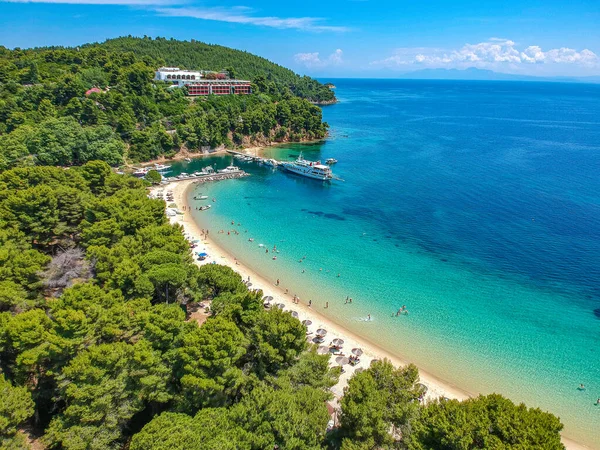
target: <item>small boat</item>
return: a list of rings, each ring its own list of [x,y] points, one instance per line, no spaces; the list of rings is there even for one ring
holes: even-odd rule
[[[208,199],[208,196],[202,195],[198,195],[200,196],[194,196],[193,199],[196,200],[204,200]]]
[[[241,172],[241,168],[240,170],[238,167],[231,165],[223,169],[218,171],[219,173],[226,174],[237,173]]]
[[[329,158],[326,160],[326,164],[331,165],[335,164],[339,161],[334,158]]]
[[[135,170],[133,173],[134,176],[140,178],[145,177],[149,170],[150,169],[145,168],[142,168]]]
[[[184,158],[185,161],[189,163],[193,162],[192,161],[192,159],[188,157]]]
[[[155,165],[154,163],[154,170],[158,171],[159,172],[167,172],[171,170],[171,167],[167,165],[161,164],[156,163]]]
[[[198,209],[201,211],[207,210],[211,208],[211,205],[206,205],[201,207]]]
[[[213,174],[215,171],[213,167],[211,166],[207,166],[202,169],[202,173],[207,174]]]
[[[267,159],[263,161],[266,166],[274,167],[277,166],[277,161],[273,159]]]

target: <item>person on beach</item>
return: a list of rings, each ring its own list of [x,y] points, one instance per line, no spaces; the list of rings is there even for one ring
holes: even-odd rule
[[[325,309],[327,309],[329,305],[328,302],[326,302],[325,307]]]
[[[276,286],[279,286],[280,282],[280,281],[278,278],[276,281]]]
[[[371,321],[371,316],[372,315],[368,314],[368,321]]]
[[[309,307],[313,306],[312,305],[312,300],[309,299],[308,306]]]
[[[286,296],[288,294],[288,290],[286,287],[285,292]]]
[[[247,278],[248,283],[249,281],[250,283],[250,279],[251,279],[249,275]]]

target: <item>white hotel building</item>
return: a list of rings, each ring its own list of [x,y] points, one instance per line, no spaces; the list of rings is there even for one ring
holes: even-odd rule
[[[187,94],[191,96],[224,95],[246,95],[252,93],[251,82],[246,80],[228,79],[226,73],[222,72],[217,73],[208,71],[198,71],[182,70],[176,67],[161,67],[155,73],[155,80],[163,81],[179,87],[187,86]],[[214,76],[206,80],[205,76],[210,73]]]
[[[204,76],[204,72],[198,71],[183,70],[176,67],[160,67],[155,73],[155,79],[171,83],[176,84],[180,87],[195,81],[201,80]]]

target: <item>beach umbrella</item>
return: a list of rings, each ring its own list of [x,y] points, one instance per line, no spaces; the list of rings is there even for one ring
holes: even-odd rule
[[[295,311],[291,311],[291,315],[296,318],[298,318],[298,313]]]
[[[248,287],[251,287],[252,285],[253,284],[249,282],[245,285]]]
[[[342,366],[349,363],[349,359],[347,357],[343,356],[339,356],[336,359],[336,363],[337,361],[338,365]]]
[[[263,300],[268,301],[272,301],[273,299],[273,297],[271,296],[265,296],[263,299]]]
[[[317,353],[320,354],[325,354],[329,353],[329,348],[326,346],[322,345],[317,348]]]
[[[280,309],[284,309],[285,308],[285,304],[281,303],[277,303],[275,306]]]
[[[327,334],[327,330],[321,328],[316,331],[317,336],[318,335],[321,336],[325,336]]]
[[[352,352],[353,355],[357,356],[361,356],[363,354],[363,350],[360,348],[353,348],[351,352]]]
[[[311,325],[312,323],[312,321],[307,319],[305,320],[303,320],[302,323],[304,325],[307,327]]]
[[[335,346],[342,346],[344,344],[344,340],[342,339],[337,338],[332,341]]]

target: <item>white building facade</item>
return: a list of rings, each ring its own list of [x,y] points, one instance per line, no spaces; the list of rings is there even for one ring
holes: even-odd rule
[[[194,82],[200,80],[204,77],[204,73],[200,71],[181,70],[180,68],[174,67],[160,67],[155,73],[155,80],[159,80],[174,84],[180,87]]]

